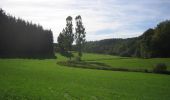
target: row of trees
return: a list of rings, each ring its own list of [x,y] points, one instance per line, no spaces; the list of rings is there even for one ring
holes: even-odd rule
[[[32,57],[30,58],[35,57],[35,58],[46,57],[44,58],[54,57],[53,42],[53,35],[51,30],[44,30],[41,25],[32,24],[32,22],[27,22],[19,18],[17,20],[15,17],[8,15],[1,9],[0,10],[0,57]]]
[[[66,26],[59,35],[57,41],[58,39],[58,43],[59,51],[61,54],[62,55],[69,58],[71,61],[71,59],[73,56],[72,51],[71,53],[72,49],[72,46],[75,39],[75,41],[78,53],[78,57],[80,61],[81,59],[82,53],[82,49],[85,42],[85,38],[86,34],[85,29],[83,25],[81,16],[79,15],[78,17],[77,15],[75,19],[76,21],[75,35],[73,32],[72,17],[70,16],[69,15],[66,19]]]
[[[170,36],[170,20],[167,20],[160,23],[153,29],[151,28],[145,31],[141,36],[133,38],[123,39],[109,39],[98,41],[94,41],[86,42],[83,51],[85,52],[100,53],[116,55],[123,56],[131,56],[147,58],[156,57],[170,57]]]

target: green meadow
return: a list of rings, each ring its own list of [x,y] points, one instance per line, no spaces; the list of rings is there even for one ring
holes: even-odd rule
[[[0,100],[166,100],[170,98],[170,76],[168,75],[148,73],[134,72],[109,71],[104,70],[88,69],[70,67],[59,65],[56,63],[67,59],[57,54],[57,59],[41,59],[43,60],[35,59],[0,59]],[[89,62],[99,62],[107,64],[113,67],[136,68],[143,68],[152,69],[154,65],[161,62],[166,64],[170,71],[170,58],[165,58],[143,59],[135,58],[119,57],[115,56],[94,54],[87,53],[83,55],[83,60]]]
[[[140,58],[126,57],[115,56],[107,55],[97,54],[87,53],[83,56],[83,60],[93,62],[100,62],[111,66],[117,68],[121,68],[136,69],[145,69],[152,70],[155,65],[156,67],[156,64],[161,63],[165,63],[167,66],[167,70],[170,70],[170,58],[156,58],[144,59]]]

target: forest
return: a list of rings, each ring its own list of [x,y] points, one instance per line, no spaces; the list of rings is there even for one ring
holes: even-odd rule
[[[16,18],[8,14],[8,16],[1,8],[0,13],[0,57],[32,57],[36,58],[43,57],[54,57],[54,50],[57,51],[62,51],[58,49],[60,45],[53,43],[53,34],[51,30],[46,30],[40,25],[34,24],[31,22],[25,21],[20,18]],[[97,53],[115,55],[129,57],[140,57],[144,58],[165,57],[170,57],[170,40],[169,42],[170,34],[170,20],[166,20],[166,21],[161,22],[154,28],[150,28],[144,32],[141,36],[130,38],[123,39],[121,38],[106,39],[98,41],[87,41],[84,43],[82,48],[83,52],[93,53]],[[72,49],[68,50],[69,51],[79,51],[76,49],[78,49],[76,45],[73,45]],[[73,39],[75,38],[74,36]]]
[[[170,57],[170,40],[169,42],[170,36],[170,20],[167,20],[160,23],[154,28],[150,28],[144,32],[141,36],[132,38],[122,39],[115,38],[111,39],[107,39],[98,41],[90,41],[86,42],[83,50],[84,52],[97,53],[107,54],[123,56],[134,57],[150,58],[161,57]]]
[[[19,18],[16,18],[10,15],[5,13],[1,8],[0,11],[0,57],[10,57],[14,58],[18,57],[27,58],[50,58],[54,57],[53,42],[53,35],[51,30],[44,30],[42,26],[25,21]]]

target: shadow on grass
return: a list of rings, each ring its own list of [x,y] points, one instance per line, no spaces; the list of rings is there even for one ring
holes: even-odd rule
[[[114,60],[127,59],[131,59],[128,57],[118,57],[116,58],[100,58],[96,59],[86,60],[87,61],[95,61],[108,60]]]
[[[66,66],[71,67],[84,68],[91,69],[106,70],[117,71],[121,71],[136,72],[145,72],[149,73],[151,72],[146,69],[134,69],[120,68],[117,67],[117,68],[109,66],[109,65],[103,63],[97,62],[90,62],[80,61],[82,62],[74,61],[59,61],[61,62],[57,62],[57,64]]]
[[[92,69],[103,70],[118,71],[134,72],[138,72],[149,73],[155,73],[151,70],[143,69],[134,69],[122,68],[116,67],[118,68],[114,67],[113,67],[104,63],[97,62],[93,62],[79,61],[81,62],[75,61],[59,61],[61,62],[57,62],[57,64],[66,66],[71,67],[81,68]],[[168,71],[167,71],[163,73],[156,73],[159,74],[166,74],[170,75],[170,72]]]

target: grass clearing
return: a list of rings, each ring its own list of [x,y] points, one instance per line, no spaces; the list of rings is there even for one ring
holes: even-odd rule
[[[111,100],[115,99],[124,100],[166,100],[170,98],[170,79],[169,75],[154,74],[150,74],[133,72],[126,72],[97,70],[76,68],[67,67],[58,65],[57,62],[63,60],[67,60],[59,55],[57,59],[46,59],[42,60],[30,59],[0,59],[0,100],[81,100]],[[83,59],[90,60],[102,58],[107,56],[100,55],[94,54],[85,54]],[[99,60],[97,61],[105,62],[105,60]],[[117,61],[112,60],[113,64]],[[108,56],[109,60],[112,56]],[[129,65],[125,64],[129,67],[133,67]],[[91,55],[92,57],[87,56]],[[148,60],[150,59],[145,59]]]

